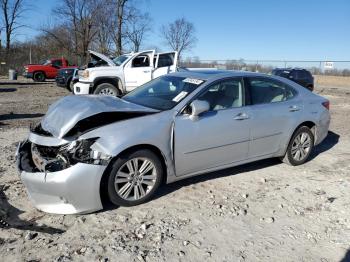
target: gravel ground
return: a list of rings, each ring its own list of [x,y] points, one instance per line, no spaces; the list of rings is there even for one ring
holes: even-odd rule
[[[66,90],[57,87],[51,82],[37,85],[23,79],[15,82],[0,81],[0,247],[1,261],[282,261],[350,261],[350,116],[350,86],[318,86],[315,91],[330,99],[332,119],[330,133],[324,142],[316,148],[311,161],[299,167],[292,167],[281,163],[275,159],[261,161],[251,164],[199,176],[162,187],[154,200],[133,208],[113,207],[90,215],[70,216],[45,214],[35,209],[28,200],[25,190],[16,171],[14,158],[16,143],[26,137],[29,123],[39,121],[49,105],[60,97],[69,94]]]

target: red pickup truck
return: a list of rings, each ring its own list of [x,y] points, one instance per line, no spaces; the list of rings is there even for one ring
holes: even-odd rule
[[[25,65],[24,68],[24,73],[23,75],[27,78],[31,78],[35,81],[38,82],[42,82],[46,80],[47,79],[54,79],[57,75],[59,69],[64,68],[77,68],[77,66],[73,65],[69,65],[68,61],[64,58],[56,58],[48,60],[42,64],[33,64]]]

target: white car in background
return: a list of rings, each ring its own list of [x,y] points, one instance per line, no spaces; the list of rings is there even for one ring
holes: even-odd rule
[[[74,94],[78,95],[83,94],[98,94],[115,96],[119,96],[129,92],[141,85],[157,77],[170,73],[175,72],[177,68],[178,55],[176,51],[161,53],[155,53],[155,50],[149,50],[136,53],[129,53],[112,59],[102,54],[93,51],[89,51],[91,57],[99,61],[100,66],[86,69],[80,73],[78,82],[74,85]]]

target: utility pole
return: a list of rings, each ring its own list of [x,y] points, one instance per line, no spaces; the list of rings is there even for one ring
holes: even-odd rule
[[[29,57],[29,64],[32,64],[32,53],[31,46],[30,44]]]

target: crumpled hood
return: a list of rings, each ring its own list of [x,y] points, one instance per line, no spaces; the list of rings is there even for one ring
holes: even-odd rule
[[[97,96],[89,95],[85,96],[79,95],[80,96],[73,95],[75,96],[67,96],[59,100],[50,106],[45,116],[41,122],[41,127],[46,131],[50,133],[55,137],[61,138],[67,134],[71,129],[77,125],[77,123],[85,119],[88,119],[94,116],[94,118],[91,124],[96,126],[106,124],[119,121],[119,120],[137,116],[137,113],[156,113],[160,111],[138,105],[137,105],[115,97],[96,95]],[[123,112],[131,117],[119,117]],[[119,112],[119,115],[110,115],[114,112]],[[116,119],[109,119],[113,116]],[[108,120],[104,121],[107,116]],[[90,123],[85,123],[86,125]]]

